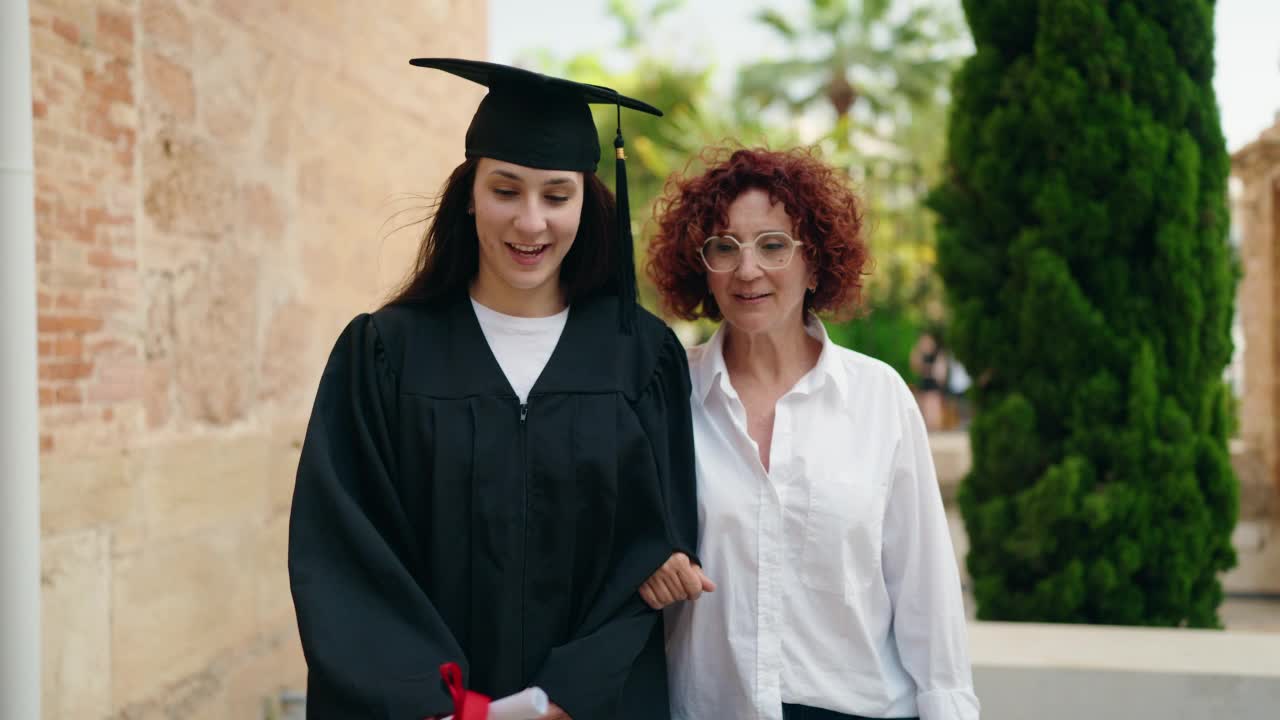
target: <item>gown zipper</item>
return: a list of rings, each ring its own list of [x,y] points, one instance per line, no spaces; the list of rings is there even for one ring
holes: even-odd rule
[[[521,559],[521,582],[520,586],[521,612],[520,654],[522,675],[528,674],[525,655],[526,637],[526,629],[523,617],[526,594],[528,546],[529,482],[529,469],[527,420],[529,407],[528,401],[519,405],[519,418],[521,441],[521,455],[523,475],[522,489],[523,511],[521,516],[522,532]]]

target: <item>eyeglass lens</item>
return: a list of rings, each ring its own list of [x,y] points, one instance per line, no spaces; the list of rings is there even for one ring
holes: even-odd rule
[[[757,263],[762,267],[768,269],[778,269],[789,263],[796,243],[790,236],[781,232],[766,232],[756,237],[754,241],[744,244],[732,236],[712,236],[704,244],[701,252],[709,268],[716,271],[728,271],[736,269],[742,261],[745,246],[753,246]]]

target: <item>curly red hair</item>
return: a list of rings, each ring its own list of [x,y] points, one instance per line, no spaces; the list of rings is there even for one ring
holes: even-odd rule
[[[728,207],[746,190],[759,188],[784,205],[817,279],[816,290],[805,295],[805,310],[844,316],[856,309],[861,301],[864,269],[870,257],[863,234],[863,217],[860,200],[851,189],[848,178],[803,147],[790,150],[711,148],[701,155],[707,169],[696,176],[671,176],[654,211],[657,231],[648,248],[648,272],[660,294],[664,308],[670,314],[689,321],[701,317],[722,320],[721,312],[707,285],[707,271],[698,252],[704,241],[727,225]]]

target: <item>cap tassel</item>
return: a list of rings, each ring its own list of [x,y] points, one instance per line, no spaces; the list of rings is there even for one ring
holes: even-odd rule
[[[631,227],[625,157],[624,141],[621,130],[621,108],[619,104],[617,132],[614,142],[616,160],[615,169],[615,187],[617,224],[616,229],[618,251],[620,255],[617,265],[617,280],[619,304],[619,320],[622,331],[627,334],[631,333],[634,323],[637,290],[634,261],[633,237]]]

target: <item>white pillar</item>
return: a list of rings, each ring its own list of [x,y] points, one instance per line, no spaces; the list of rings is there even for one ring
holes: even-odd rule
[[[29,8],[28,0],[0,0],[0,719],[37,720],[41,717],[39,469],[34,188]]]

